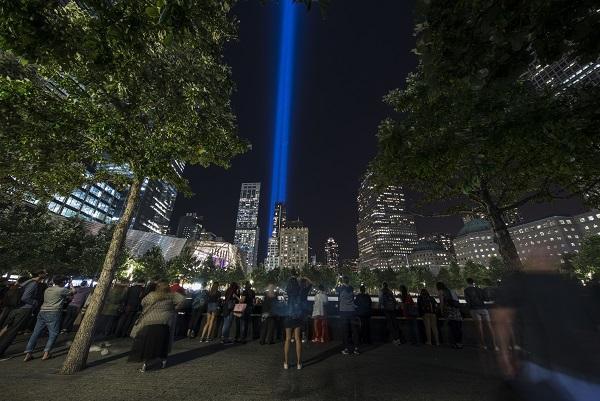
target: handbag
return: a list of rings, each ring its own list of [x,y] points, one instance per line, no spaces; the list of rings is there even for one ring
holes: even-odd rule
[[[234,315],[240,317],[245,312],[247,305],[248,304],[242,303],[238,303],[237,305],[236,303],[233,309]]]

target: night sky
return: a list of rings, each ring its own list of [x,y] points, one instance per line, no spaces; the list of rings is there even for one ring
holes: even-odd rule
[[[392,111],[380,101],[389,90],[403,86],[407,74],[416,67],[416,59],[410,51],[414,46],[413,27],[413,0],[378,0],[367,7],[365,1],[333,1],[324,19],[316,6],[309,13],[302,9],[298,30],[287,199],[288,217],[294,219],[298,217],[309,227],[311,247],[319,260],[323,260],[323,248],[326,238],[332,236],[339,243],[341,258],[357,257],[356,229],[357,217],[356,197],[360,178],[376,151],[376,132],[378,123]],[[262,182],[259,263],[265,256],[269,216],[268,211],[276,86],[279,5],[275,2],[261,3],[257,0],[239,1],[234,11],[240,21],[238,41],[229,45],[226,52],[227,63],[232,67],[237,90],[233,98],[233,107],[238,119],[239,134],[252,142],[252,150],[233,160],[231,169],[187,167],[185,173],[196,196],[177,199],[171,227],[176,227],[179,216],[193,211],[204,217],[204,227],[229,241],[233,240],[239,193],[241,182]],[[523,208],[523,213],[528,220],[543,217],[555,213],[576,213],[584,210],[578,202],[564,201],[556,204]],[[463,224],[457,217],[440,219],[417,219],[417,230],[422,234],[441,231],[455,234]],[[414,196],[408,191],[409,200]]]

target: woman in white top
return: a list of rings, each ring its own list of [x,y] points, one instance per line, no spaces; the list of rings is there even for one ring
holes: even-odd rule
[[[324,343],[325,341],[327,324],[326,315],[326,306],[328,302],[328,297],[324,290],[324,286],[319,284],[317,293],[315,296],[314,300],[312,318],[313,316],[314,328],[313,333],[314,333],[312,342],[315,343],[319,342]]]

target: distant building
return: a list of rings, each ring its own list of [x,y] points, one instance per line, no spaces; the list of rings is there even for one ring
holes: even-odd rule
[[[280,236],[279,263],[279,267],[283,269],[299,269],[308,264],[308,245],[309,231],[299,219],[295,221],[287,221],[281,229]]]
[[[525,264],[529,261],[543,261],[556,265],[560,264],[564,255],[578,252],[581,245],[582,235],[576,218],[568,216],[551,216],[546,218],[522,224],[509,228],[509,232],[512,238],[521,261]],[[486,220],[478,219],[466,224],[457,235],[454,242],[458,264],[463,265],[469,260],[485,265],[489,264],[490,258],[499,256],[498,247],[494,240],[494,235],[490,225]],[[590,215],[585,214],[586,218]]]
[[[417,242],[417,236],[414,219],[411,215],[406,212],[405,203],[405,198],[402,188],[398,186],[389,186],[379,193],[367,176],[362,182],[357,199],[358,203],[358,219],[357,232],[359,255],[359,265],[377,269],[406,267],[408,263],[408,256],[412,251]]]
[[[190,248],[192,249],[193,255],[202,265],[208,258],[212,258],[213,262],[216,266],[224,269],[233,268],[237,266],[242,266],[242,254],[237,246],[228,242],[218,241],[191,241]]]
[[[600,211],[596,210],[593,210],[588,212],[574,216],[573,218],[578,227],[579,232],[583,238],[590,236],[596,235],[600,235]]]
[[[419,237],[419,243],[427,242],[431,242],[436,243],[440,245],[447,251],[448,251],[452,258],[455,258],[454,253],[454,249],[453,238],[450,234],[440,233],[433,233],[435,234],[430,234]]]
[[[326,240],[325,246],[325,265],[332,268],[337,268],[339,265],[339,250],[338,245],[334,239],[331,237]]]
[[[121,216],[123,211],[123,205],[126,198],[126,193],[116,189],[116,187],[102,182],[94,184],[86,184],[75,190],[68,196],[55,196],[52,201],[48,203],[48,209],[52,212],[64,217],[77,217],[89,221],[109,224],[117,222]]]
[[[170,222],[177,195],[177,190],[173,185],[162,180],[156,180],[145,178],[141,186],[139,202],[134,212],[130,226],[130,228],[145,231],[155,232],[161,234],[167,234],[169,231]],[[181,178],[185,165],[177,161],[173,161],[172,167],[176,174]]]
[[[513,226],[520,224],[524,221],[523,217],[518,208],[514,208],[503,213],[502,216],[505,223],[508,227]],[[463,214],[462,216],[463,224],[467,224],[469,222],[473,220],[480,219],[489,220],[486,214],[482,212],[470,212],[472,213]]]
[[[453,259],[453,256],[449,250],[445,249],[443,245],[437,242],[429,241],[420,241],[414,248],[408,258],[410,266],[426,267],[435,274],[437,274],[441,268],[449,266]]]
[[[560,91],[572,86],[576,86],[589,85],[596,86],[600,85],[600,65],[599,61],[582,64],[564,55],[561,59],[553,63],[545,65],[540,64],[537,60],[532,63],[526,76],[538,89],[551,88],[557,91]]]
[[[234,239],[234,243],[239,247],[243,254],[244,263],[248,270],[252,270],[257,264],[259,237],[258,216],[259,210],[261,183],[242,183],[241,187]]]
[[[126,237],[125,246],[132,257],[137,258],[141,257],[152,248],[157,247],[161,249],[164,259],[168,261],[177,256],[180,255],[187,242],[187,239],[164,235],[152,232],[128,229]]]
[[[176,236],[180,238],[194,239],[198,239],[199,234],[204,230],[201,223],[202,217],[197,216],[196,212],[190,212],[179,218]]]
[[[268,242],[267,256],[264,263],[266,270],[271,270],[279,267],[280,265],[279,261],[280,245],[280,233],[287,220],[287,215],[285,203],[278,202],[275,206],[274,211],[272,232]]]

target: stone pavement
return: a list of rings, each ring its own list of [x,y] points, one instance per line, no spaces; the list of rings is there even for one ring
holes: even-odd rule
[[[99,352],[90,352],[89,367],[75,376],[63,376],[56,374],[67,352],[64,343],[56,349],[55,357],[47,362],[36,359],[25,364],[17,352],[24,347],[25,338],[19,338],[19,342],[10,349],[14,357],[0,361],[0,400],[12,401],[25,400],[104,400],[244,400],[430,400],[434,401],[457,400],[463,401],[508,400],[513,399],[495,370],[492,354],[471,348],[461,350],[404,345],[399,347],[389,344],[376,344],[365,348],[361,356],[343,356],[339,342],[305,346],[304,369],[299,371],[293,365],[289,371],[282,370],[283,347],[281,343],[261,346],[255,341],[242,345],[222,345],[218,343],[201,343],[197,340],[182,339],[176,342],[166,369],[138,373],[139,364],[126,363],[131,340],[123,339],[112,342],[109,355],[101,356]]]

